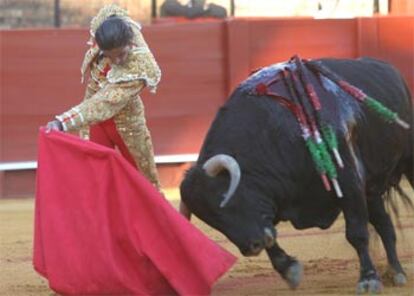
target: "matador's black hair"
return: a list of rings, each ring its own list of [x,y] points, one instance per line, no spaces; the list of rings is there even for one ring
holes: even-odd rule
[[[111,16],[100,25],[96,31],[95,35],[95,39],[98,45],[101,50],[111,50],[115,48],[126,46],[132,40],[133,36],[133,32],[129,24],[124,21],[123,19],[116,16]]]

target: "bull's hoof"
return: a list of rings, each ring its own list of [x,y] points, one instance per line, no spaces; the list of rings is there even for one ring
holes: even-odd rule
[[[291,289],[296,289],[299,285],[301,281],[303,274],[303,267],[301,263],[297,261],[293,261],[286,270],[284,276],[285,279]]]
[[[400,269],[401,270],[397,272],[394,268],[390,267],[388,267],[388,268],[386,271],[383,276],[384,284],[388,284],[396,286],[403,286],[407,284],[407,278],[404,272]]]
[[[407,281],[407,279],[405,275],[406,274],[400,273],[396,273],[393,277],[393,282],[395,286],[402,286],[406,285]]]
[[[361,280],[357,285],[356,293],[359,294],[369,293],[370,294],[377,294],[382,292],[383,286],[380,280],[378,279],[364,279],[366,280]]]

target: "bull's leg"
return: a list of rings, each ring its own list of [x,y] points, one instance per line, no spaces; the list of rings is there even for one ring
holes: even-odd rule
[[[390,218],[388,214],[385,209],[383,199],[379,196],[368,197],[369,222],[373,225],[377,232],[380,236],[386,251],[388,261],[390,268],[391,275],[392,275],[394,284],[400,286],[406,284],[407,280],[405,274],[399,261],[396,250],[396,235],[394,227]]]
[[[276,240],[274,245],[266,250],[267,253],[274,269],[285,279],[288,284],[290,288],[295,289],[299,284],[302,278],[303,270],[303,266],[294,258],[290,256],[278,245]]]
[[[357,288],[357,293],[363,293],[367,292],[372,293],[376,293],[382,291],[382,284],[375,268],[369,255],[368,249],[369,235],[367,226],[368,222],[368,213],[365,201],[365,197],[360,190],[354,190],[354,192],[346,192],[341,200],[342,207],[346,223],[346,237],[349,242],[355,249],[358,255],[360,263],[360,276]]]

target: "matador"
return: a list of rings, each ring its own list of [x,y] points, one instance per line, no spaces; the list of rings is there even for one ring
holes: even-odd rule
[[[102,8],[97,15],[91,20],[89,49],[86,53],[81,67],[82,79],[89,74],[86,90],[83,102],[56,117],[55,121],[61,130],[68,131],[79,130],[82,137],[101,144],[118,149],[127,160],[138,169],[160,190],[160,185],[154,160],[153,147],[151,137],[146,122],[143,103],[139,95],[143,88],[148,87],[154,92],[161,78],[161,72],[159,67],[142,35],[140,25],[132,20],[125,10],[115,5],[109,5]],[[99,30],[103,31],[102,36],[109,35],[104,30],[114,30],[103,23],[110,19],[116,19],[120,22],[126,24],[131,34],[127,46],[107,50],[108,54],[102,48],[97,35]],[[122,62],[117,63],[111,51],[119,50],[115,54],[121,56]]]

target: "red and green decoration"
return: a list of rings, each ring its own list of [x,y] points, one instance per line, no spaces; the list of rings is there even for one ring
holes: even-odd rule
[[[376,100],[368,96],[361,90],[341,79],[334,73],[322,65],[308,62],[306,64],[296,55],[290,59],[290,63],[294,63],[296,67],[296,71],[291,70],[293,67],[286,66],[275,78],[268,81],[257,84],[255,90],[257,95],[265,95],[274,98],[282,105],[290,110],[296,118],[300,126],[303,138],[317,170],[327,191],[331,191],[331,184],[333,185],[336,195],[340,198],[344,196],[338,182],[338,178],[337,167],[343,168],[344,164],[338,150],[338,141],[333,127],[321,117],[320,112],[322,108],[319,98],[315,90],[308,77],[306,66],[329,79],[354,98],[366,105],[369,109],[375,112],[386,121],[398,124],[404,128],[408,129],[409,125],[399,118],[398,114],[392,111]],[[270,89],[271,85],[279,81],[283,82],[289,93],[290,99],[281,96]]]
[[[397,113],[392,111],[388,108],[378,101],[371,97],[366,94],[361,90],[342,79],[340,77],[320,63],[308,62],[307,64],[312,68],[318,72],[338,85],[342,89],[354,98],[365,105],[371,110],[376,113],[386,121],[388,122],[395,123],[406,129],[409,129],[410,125],[401,119],[400,119]]]

